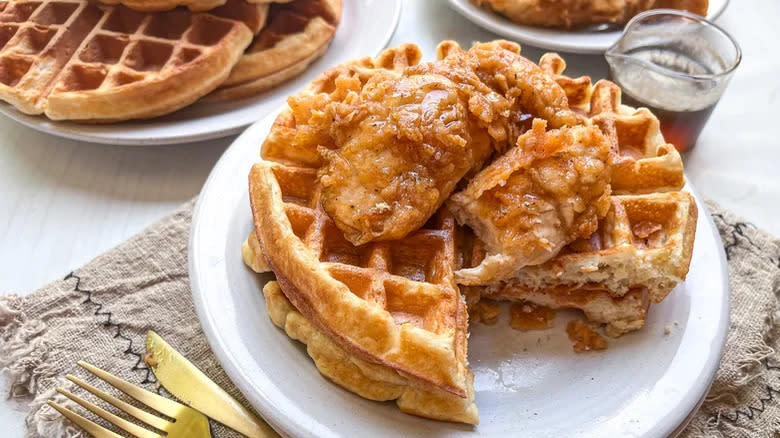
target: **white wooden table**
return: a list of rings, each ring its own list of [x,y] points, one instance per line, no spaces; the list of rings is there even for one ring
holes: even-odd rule
[[[36,132],[0,116],[0,293],[27,293],[66,274],[146,227],[198,193],[210,170],[233,138],[177,146],[139,147],[105,146],[70,141]],[[744,54],[742,64],[693,151],[685,158],[687,175],[701,193],[721,203],[761,227],[780,236],[780,137],[777,120],[780,62],[780,48],[776,41],[780,4],[775,0],[756,0],[748,6],[734,2],[718,21],[740,41]],[[466,47],[476,40],[492,40],[496,36],[475,26],[450,9],[444,0],[406,0],[399,27],[391,43],[414,42],[420,46],[429,60],[433,56],[435,47],[442,39],[455,39]],[[0,401],[0,428],[4,437],[22,437],[24,406],[5,401]],[[607,67],[602,57],[566,55],[570,74],[589,74],[595,79],[606,76]],[[536,61],[544,51],[524,46],[524,55]]]

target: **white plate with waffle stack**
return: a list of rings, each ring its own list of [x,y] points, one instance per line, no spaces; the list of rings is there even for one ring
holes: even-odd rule
[[[622,31],[610,27],[602,30],[595,26],[583,30],[571,29],[573,30],[545,28],[517,24],[503,16],[475,5],[469,0],[448,0],[451,6],[462,15],[475,24],[498,34],[513,40],[549,50],[573,53],[592,54],[602,54],[620,38]],[[727,7],[729,0],[710,0],[708,9],[707,18],[713,20],[720,16]]]
[[[321,58],[315,61],[300,75],[256,96],[228,102],[198,102],[174,113],[158,118],[109,124],[86,124],[53,121],[41,116],[32,116],[19,111],[9,104],[0,101],[0,113],[28,127],[58,136],[83,141],[108,144],[141,145],[178,144],[222,137],[238,133],[249,125],[275,109],[290,95],[302,88],[326,68],[354,58],[377,53],[386,46],[396,28],[400,16],[401,0],[383,1],[361,0],[343,2],[341,21],[329,48]]]
[[[475,376],[476,402],[480,411],[480,424],[476,427],[419,418],[401,413],[392,403],[378,403],[360,398],[321,377],[302,344],[290,339],[269,320],[261,288],[273,275],[257,275],[243,264],[240,246],[252,228],[246,178],[276,115],[269,115],[242,134],[220,159],[204,187],[194,213],[189,251],[189,269],[194,301],[209,342],[230,377],[259,412],[280,434],[298,437],[375,436],[526,436],[547,437],[570,436],[601,437],[607,436],[668,437],[678,431],[708,390],[717,368],[728,327],[728,279],[722,243],[704,206],[697,197],[699,215],[693,256],[687,280],[678,286],[664,302],[652,306],[644,329],[610,341],[607,351],[575,354],[564,330],[567,321],[577,317],[577,312],[559,311],[550,330],[525,332],[510,329],[505,311],[495,326],[472,325],[469,341],[469,360]]]

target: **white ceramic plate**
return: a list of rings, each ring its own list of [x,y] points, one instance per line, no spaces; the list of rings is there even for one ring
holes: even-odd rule
[[[469,0],[448,0],[453,8],[475,24],[508,38],[540,48],[565,52],[589,54],[602,54],[619,39],[622,31],[585,31],[550,29],[520,25],[513,22],[503,16],[472,4]],[[710,0],[707,18],[714,20],[725,10],[729,0]]]
[[[270,90],[253,97],[226,103],[197,103],[172,114],[154,119],[103,125],[94,125],[51,121],[42,116],[31,116],[20,112],[10,105],[0,101],[0,113],[31,128],[58,136],[83,141],[109,144],[142,145],[175,144],[218,138],[238,133],[246,127],[277,108],[288,96],[301,89],[326,68],[359,57],[377,54],[386,46],[393,34],[400,18],[401,0],[344,0],[340,25],[328,51],[302,74]]]
[[[576,313],[560,312],[552,329],[535,332],[520,332],[509,329],[506,311],[495,326],[473,325],[469,345],[469,359],[475,375],[476,400],[482,422],[476,427],[426,420],[401,413],[393,403],[374,403],[344,390],[322,377],[300,343],[290,339],[268,319],[261,288],[272,275],[256,275],[243,265],[239,246],[253,228],[247,192],[247,174],[274,119],[272,114],[245,131],[223,155],[204,186],[194,214],[189,249],[189,272],[194,300],[206,337],[228,374],[263,417],[282,434],[296,437],[475,436],[594,437],[667,437],[682,423],[706,393],[719,362],[728,327],[728,297],[727,274],[722,244],[701,202],[694,254],[688,279],[662,303],[652,307],[645,329],[610,342],[608,351],[575,355],[563,327]]]

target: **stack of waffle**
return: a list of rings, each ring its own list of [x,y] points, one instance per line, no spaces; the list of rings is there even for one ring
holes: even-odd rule
[[[598,127],[608,145],[612,190],[605,216],[598,221],[598,230],[588,238],[574,241],[545,263],[516,270],[511,277],[500,282],[458,287],[463,271],[479,264],[485,256],[484,244],[466,227],[458,225],[448,207],[442,207],[424,226],[397,240],[374,241],[357,246],[350,243],[321,204],[323,187],[317,176],[324,164],[317,142],[303,141],[313,134],[297,124],[293,108],[307,114],[323,113],[303,105],[294,96],[276,120],[249,175],[249,190],[255,230],[242,247],[244,261],[257,272],[274,271],[277,281],[268,283],[263,290],[271,320],[291,337],[307,344],[307,351],[323,375],[355,393],[372,400],[394,400],[403,411],[435,419],[472,423],[478,422],[473,392],[473,377],[466,359],[468,322],[465,296],[477,297],[469,303],[477,305],[481,296],[555,308],[581,308],[592,322],[605,325],[607,333],[614,336],[643,327],[649,303],[661,301],[688,272],[696,221],[696,206],[690,194],[679,191],[684,183],[681,158],[672,145],[664,143],[657,119],[646,109],[635,110],[620,104],[620,89],[606,80],[593,85],[588,77],[573,79],[562,75],[565,65],[561,58],[551,53],[542,58],[540,65],[565,91],[569,105],[583,125]],[[318,104],[353,99],[372,76],[392,77],[419,63],[421,54],[414,44],[388,49],[375,59],[361,58],[325,71],[302,92]]]
[[[102,4],[84,0],[8,0],[0,2],[0,99],[28,114],[43,114],[54,120],[72,120],[90,122],[109,122],[159,116],[182,108],[207,95],[211,99],[234,99],[253,95],[299,73],[326,49],[335,32],[341,13],[341,0],[299,0],[271,5],[264,0],[106,0]]]

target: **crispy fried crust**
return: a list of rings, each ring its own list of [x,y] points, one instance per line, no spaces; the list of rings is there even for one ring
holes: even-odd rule
[[[471,0],[474,4],[490,9],[507,17],[514,22],[525,25],[568,29],[593,24],[611,23],[616,24],[624,24],[641,12],[651,9],[666,8],[686,10],[706,17],[708,6],[708,0]]]
[[[319,182],[322,187],[322,206],[350,242],[357,245],[372,241],[388,241],[402,238],[422,225],[436,212],[464,176],[478,171],[493,152],[502,153],[522,131],[526,115],[544,117],[553,128],[576,123],[579,117],[568,106],[565,91],[537,65],[519,55],[520,47],[507,41],[474,44],[468,51],[451,42],[443,42],[437,51],[441,59],[408,67],[396,75],[387,74],[375,75],[360,87],[353,87],[343,99],[328,102],[312,96],[310,110],[318,116],[301,129],[321,133],[310,141],[322,148],[323,165],[319,170]]]

